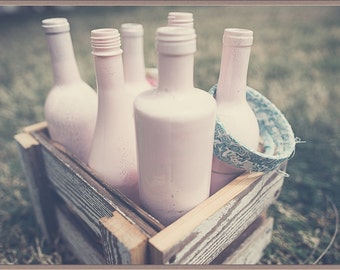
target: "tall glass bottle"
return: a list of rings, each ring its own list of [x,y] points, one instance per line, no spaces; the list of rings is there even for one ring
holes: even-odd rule
[[[143,25],[135,23],[125,23],[121,25],[120,31],[123,51],[123,58],[124,74],[126,91],[135,97],[136,96],[144,91],[153,89],[153,86],[146,80],[146,74],[144,56],[144,46],[143,42],[144,32]]]
[[[247,103],[246,96],[247,74],[253,38],[253,32],[246,29],[228,28],[224,30],[223,41],[223,45],[221,63],[216,95],[217,111],[217,116],[229,133],[241,144],[252,149],[257,149],[259,141],[259,128],[255,114]],[[220,160],[215,156],[213,156],[212,172],[211,195],[236,177],[245,171]]]
[[[204,200],[209,196],[214,132],[216,112],[215,100],[205,91],[193,87],[194,53],[196,49],[196,35],[194,29],[175,27],[159,27],[156,33],[156,45],[158,54],[159,82],[157,89],[143,93],[135,99],[135,117],[138,159],[140,178],[140,197],[142,205],[164,225],[168,225]]]
[[[190,28],[194,28],[194,23],[193,14],[189,12],[169,12],[168,17],[168,26],[176,26]]]
[[[45,101],[44,108],[44,116],[48,124],[48,128],[51,138],[62,145],[82,161],[87,164],[93,134],[95,125],[97,110],[97,95],[94,89],[93,89],[81,79],[75,57],[70,32],[70,26],[66,18],[49,18],[42,21],[42,27],[44,28],[50,55],[53,72],[54,84]]]
[[[102,29],[95,29],[91,31],[91,36],[92,52],[94,59],[96,77],[97,81],[98,103],[98,115],[89,158],[89,164],[107,184],[116,188],[138,204],[138,180],[136,150],[134,122],[131,108],[132,100],[125,90],[124,83],[124,77],[120,36],[118,29],[104,28]]]

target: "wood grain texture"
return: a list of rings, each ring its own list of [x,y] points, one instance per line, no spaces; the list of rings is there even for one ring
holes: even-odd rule
[[[140,231],[138,227],[132,224],[120,214],[118,212],[114,212],[112,217],[105,217],[100,220],[101,224],[101,228],[102,238],[104,249],[106,261],[107,264],[147,264],[147,237]]]
[[[105,264],[106,261],[103,255],[103,251],[102,246],[93,241],[86,232],[82,230],[81,226],[74,220],[70,214],[61,207],[56,207],[56,214],[58,223],[58,227],[61,234],[64,240],[68,245],[73,254],[77,257],[80,262],[84,264]]]
[[[244,174],[234,180],[205,201],[150,239],[150,250],[151,262],[157,264],[209,264],[251,224],[277,197],[283,183],[283,176],[274,172],[266,174],[258,173]]]
[[[56,222],[54,209],[49,190],[49,183],[45,171],[43,158],[42,157],[40,144],[28,133],[23,132],[14,136],[20,156],[21,165],[23,169],[28,186],[30,196],[37,222],[41,230],[42,237],[49,242],[52,243],[56,233]]]
[[[263,254],[263,251],[267,245],[271,242],[274,220],[272,217],[270,217],[263,220],[262,224],[253,232],[247,237],[245,239],[238,248],[227,257],[223,264],[255,264],[259,262]]]
[[[236,252],[237,253],[240,248],[245,241],[249,237],[261,226],[262,226],[264,221],[266,217],[266,213],[263,213],[251,224],[248,227],[240,236],[236,239],[223,251],[210,263],[213,265],[219,265],[226,261],[232,254]],[[262,253],[262,250],[257,251]]]

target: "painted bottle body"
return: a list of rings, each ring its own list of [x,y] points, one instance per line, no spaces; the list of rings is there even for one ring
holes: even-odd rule
[[[158,88],[144,93],[138,96],[135,101],[135,116],[139,170],[140,174],[140,199],[144,208],[157,218],[166,226],[206,199],[209,195],[211,171],[211,158],[213,147],[213,140],[216,112],[216,104],[213,98],[202,90],[193,87],[193,79],[194,53],[196,49],[196,37],[194,29],[189,29],[174,27],[162,27],[157,30],[156,43],[158,54],[159,80]]]
[[[138,195],[138,181],[135,134],[134,123],[131,108],[132,101],[130,96],[126,93],[124,86],[124,78],[120,35],[117,29],[106,28],[102,29],[96,29],[91,31],[91,41],[97,81],[98,103],[98,113],[89,160],[89,164],[107,184],[116,188],[132,200],[137,203],[139,202]]]
[[[247,74],[251,49],[253,38],[253,32],[249,30],[243,29],[228,28],[224,30],[223,41],[223,45],[220,72],[217,87],[216,97],[217,109],[217,116],[228,132],[241,144],[253,149],[257,149],[259,141],[259,128],[255,114],[247,103],[246,96]],[[239,175],[245,171],[220,160],[215,156],[213,156],[212,172],[211,195]]]
[[[53,71],[54,84],[47,97],[44,106],[44,113],[48,126],[49,133],[52,139],[61,144],[83,162],[87,164],[97,113],[97,95],[94,89],[81,79],[74,54],[72,42],[70,34],[70,27],[66,18],[50,18],[42,21],[42,27],[44,28],[48,45]]]
[[[143,26],[141,24],[133,23],[126,23],[121,25],[121,29],[120,29],[123,51],[123,63],[124,71],[125,87],[126,91],[134,97],[143,92],[149,90],[153,89],[153,87],[146,78],[145,62],[144,57],[144,46],[143,42],[144,32]]]

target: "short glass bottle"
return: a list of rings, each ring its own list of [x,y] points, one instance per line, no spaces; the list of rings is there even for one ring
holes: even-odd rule
[[[214,98],[205,91],[195,88],[193,84],[194,53],[196,49],[196,35],[194,29],[175,27],[159,27],[156,34],[156,46],[158,54],[159,80],[157,89],[143,93],[135,99],[135,116],[137,143],[138,160],[140,176],[140,197],[142,206],[163,224],[168,225],[190,210],[209,196],[213,142],[216,114],[216,106]]]

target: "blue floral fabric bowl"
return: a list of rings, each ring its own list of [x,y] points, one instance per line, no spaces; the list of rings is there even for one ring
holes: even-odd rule
[[[293,131],[290,125],[285,117],[276,106],[265,97],[257,91],[247,86],[246,93],[247,101],[256,115],[260,130],[260,135],[263,141],[263,153],[256,150],[247,148],[246,146],[242,145],[234,138],[230,134],[217,117],[216,122],[214,141],[214,155],[219,159],[229,164],[250,172],[267,172],[277,169],[281,163],[288,159],[292,155],[295,150],[295,139]],[[215,85],[210,89],[209,93],[215,97],[217,85]]]

